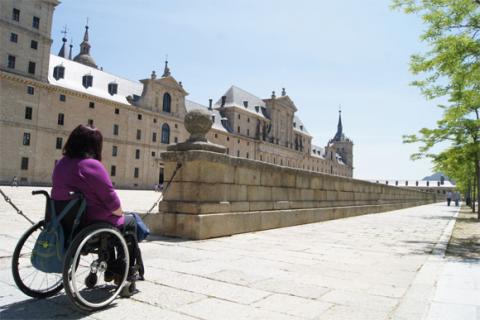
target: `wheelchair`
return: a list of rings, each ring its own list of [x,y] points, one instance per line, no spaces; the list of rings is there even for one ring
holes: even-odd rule
[[[36,239],[50,218],[51,206],[58,212],[65,208],[71,200],[63,201],[52,200],[46,191],[33,191],[32,195],[43,194],[47,200],[45,218],[31,227],[22,235],[15,248],[12,260],[12,271],[14,280],[18,288],[28,296],[39,299],[47,298],[55,295],[64,288],[69,299],[75,307],[82,311],[92,312],[104,308],[110,304],[119,296],[128,297],[136,292],[135,280],[143,279],[143,265],[136,235],[132,232],[123,232],[117,228],[107,223],[95,223],[88,225],[81,223],[75,228],[75,218],[85,213],[80,204],[85,200],[80,193],[73,196],[79,198],[74,206],[70,208],[61,222],[66,239],[72,239],[70,243],[65,244],[66,252],[63,262],[63,270],[61,274],[43,272],[32,266],[31,259],[32,252]]]

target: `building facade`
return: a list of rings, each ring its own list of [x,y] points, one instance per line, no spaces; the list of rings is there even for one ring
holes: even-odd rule
[[[70,132],[79,124],[89,124],[100,129],[104,137],[103,162],[116,186],[130,188],[149,188],[169,177],[163,177],[163,165],[160,156],[167,146],[185,140],[188,136],[183,124],[184,115],[191,109],[204,108],[212,114],[213,126],[208,135],[209,141],[226,146],[229,155],[301,169],[349,177],[353,176],[353,142],[344,136],[340,114],[337,132],[324,148],[313,145],[311,136],[300,119],[295,115],[297,108],[284,89],[278,97],[273,91],[269,98],[262,99],[233,85],[215,104],[211,98],[207,106],[186,99],[188,93],[172,75],[167,61],[161,77],[153,71],[150,76],[139,81],[128,80],[99,69],[90,51],[89,30],[87,25],[79,53],[75,55],[64,36],[59,54],[51,54],[52,45],[51,32],[53,13],[59,0],[6,0],[0,2],[0,151],[0,181],[5,183],[16,177],[24,184],[49,184],[55,162],[62,157],[62,149]]]

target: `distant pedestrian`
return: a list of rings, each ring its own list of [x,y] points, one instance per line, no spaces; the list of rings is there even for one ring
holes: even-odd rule
[[[13,186],[18,187],[18,178],[15,176],[13,176],[11,184],[12,188]]]
[[[452,192],[448,191],[446,194],[447,205],[450,206],[450,205],[452,198]]]
[[[457,190],[455,193],[454,191],[453,197],[454,203],[455,201],[455,206],[459,207],[457,206],[459,206],[459,202],[461,197],[459,192]]]

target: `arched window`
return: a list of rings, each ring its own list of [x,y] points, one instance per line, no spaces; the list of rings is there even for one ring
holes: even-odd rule
[[[62,79],[64,78],[65,68],[64,66],[60,65],[55,67],[54,68],[53,73],[53,77],[57,80]]]
[[[163,106],[162,111],[170,113],[171,111],[171,97],[169,93],[165,93],[163,97]]]
[[[169,144],[170,138],[170,129],[168,124],[166,123],[162,125],[161,138],[161,143],[165,144]]]
[[[82,79],[82,85],[86,88],[91,87],[93,84],[93,76],[91,75],[84,75]]]

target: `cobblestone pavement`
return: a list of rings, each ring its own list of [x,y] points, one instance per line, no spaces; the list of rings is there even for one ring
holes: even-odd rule
[[[469,293],[478,298],[480,278],[478,263],[457,261],[458,269],[449,269],[443,254],[449,239],[458,209],[440,204],[435,204],[383,213],[200,241],[185,241],[177,239],[153,238],[141,244],[146,267],[146,281],[137,283],[140,292],[129,299],[118,299],[111,308],[87,315],[76,312],[70,305],[64,293],[47,300],[37,301],[24,296],[14,285],[10,269],[10,258],[17,239],[29,225],[4,203],[0,201],[0,319],[64,318],[73,319],[138,319],[148,317],[159,319],[415,319],[434,319],[441,307],[446,308],[441,315],[454,311],[453,307],[464,311],[461,306],[444,303],[441,296],[452,296],[442,291],[451,287],[448,283],[443,287],[436,285],[448,277],[473,283]],[[41,217],[43,201],[29,195],[31,188],[7,188],[3,190],[10,194],[24,211],[37,218]],[[147,209],[159,194],[147,191],[120,191],[125,210]],[[463,319],[480,319],[478,301],[467,301],[471,304]],[[462,273],[458,279],[456,271]],[[435,308],[430,308],[433,301]]]

